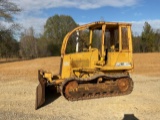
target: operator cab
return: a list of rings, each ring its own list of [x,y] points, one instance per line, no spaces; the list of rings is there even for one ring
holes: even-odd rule
[[[63,61],[62,68],[65,72],[63,77],[67,77],[74,72],[71,71],[85,71],[98,69],[102,71],[127,71],[133,69],[132,50],[131,26],[131,24],[126,23],[106,22],[94,22],[96,23],[87,24],[76,28],[72,31],[68,33],[64,39],[61,51],[61,53]]]
[[[104,24],[96,26],[91,26],[90,29],[92,35],[90,35],[91,42],[92,40],[92,47],[94,47],[98,48],[99,52],[99,59],[96,64],[97,67],[102,67],[102,69],[107,70],[123,69],[129,69],[133,67],[132,56],[132,50],[131,31],[131,26],[130,24],[116,23],[107,23],[109,24]],[[97,36],[99,37],[94,37]],[[95,43],[96,41],[96,45]]]

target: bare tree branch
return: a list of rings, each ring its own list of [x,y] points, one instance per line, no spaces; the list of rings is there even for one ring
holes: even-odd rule
[[[4,19],[10,22],[13,21],[13,15],[18,13],[22,10],[19,8],[17,8],[19,7],[15,4],[7,0],[0,0],[0,19]]]

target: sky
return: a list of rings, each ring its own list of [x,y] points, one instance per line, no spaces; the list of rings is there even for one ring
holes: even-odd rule
[[[159,14],[160,9],[159,4],[160,6],[160,0],[10,0],[13,2],[17,4],[22,10],[22,12],[14,16],[15,18],[15,22],[19,23],[26,29],[30,27],[33,27],[36,33],[43,33],[43,29],[47,19],[52,16],[56,14],[61,15],[68,15],[72,17],[75,21],[76,23],[80,24],[84,24],[96,21],[100,21],[119,22],[127,22],[132,23],[132,30],[135,35],[140,35],[143,29],[143,26],[145,21],[149,23],[152,27],[154,29],[160,29],[160,12]]]

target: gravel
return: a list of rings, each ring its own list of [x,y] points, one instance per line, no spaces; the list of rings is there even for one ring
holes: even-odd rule
[[[36,59],[35,60],[16,62],[10,63],[0,64],[0,120],[24,120],[28,119],[33,120],[44,120],[42,119],[48,120],[52,119],[57,120],[98,120],[96,119],[103,120],[115,120],[130,119],[135,118],[142,120],[152,120],[150,119],[156,120],[160,119],[160,76],[148,76],[143,74],[133,73],[132,72],[131,76],[134,81],[134,88],[132,93],[126,96],[112,97],[98,99],[70,102],[61,96],[53,94],[53,96],[47,104],[39,109],[35,111],[35,91],[38,84],[37,71],[40,68],[44,69],[55,70],[55,73],[58,73],[59,63],[59,57],[54,57],[50,58]]]

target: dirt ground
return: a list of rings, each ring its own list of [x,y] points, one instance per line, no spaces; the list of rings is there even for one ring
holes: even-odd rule
[[[44,69],[52,72],[56,74],[58,71],[60,58],[56,57],[44,58],[18,62],[6,63],[0,64],[0,120],[10,120],[14,119],[19,120],[24,120],[28,119],[33,120],[37,119],[40,120],[48,120],[52,119],[57,120],[115,120],[131,120],[132,118],[136,119],[145,120],[156,120],[160,119],[160,53],[150,53],[146,54],[134,54],[135,70],[130,74],[134,81],[134,89],[132,93],[125,96],[104,98],[72,102],[67,101],[61,96],[57,95],[51,98],[46,105],[39,109],[35,111],[35,91],[38,84],[37,75],[37,69]]]

